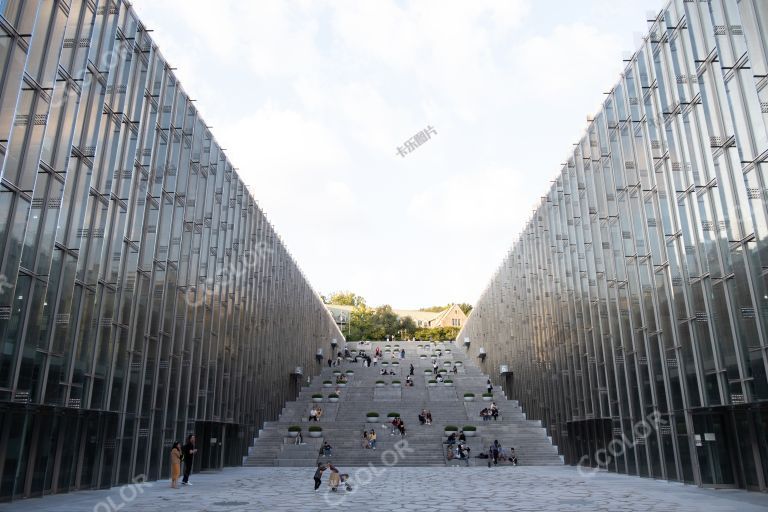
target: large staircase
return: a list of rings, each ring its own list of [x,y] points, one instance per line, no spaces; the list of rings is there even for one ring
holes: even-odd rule
[[[392,464],[407,466],[443,466],[467,462],[447,459],[444,426],[477,426],[476,436],[467,438],[471,451],[470,465],[486,462],[475,457],[496,439],[506,448],[514,447],[521,465],[562,465],[562,459],[539,421],[527,420],[516,400],[507,400],[500,388],[495,387],[493,399],[500,410],[498,420],[483,421],[478,413],[490,404],[481,397],[486,390],[487,378],[464,351],[451,343],[397,342],[374,342],[361,344],[349,342],[345,345],[350,351],[363,350],[372,355],[377,345],[384,353],[377,366],[364,367],[361,362],[344,361],[341,366],[327,367],[302,390],[296,401],[287,403],[278,420],[264,424],[243,462],[245,466],[314,466],[319,461],[330,460],[341,467]],[[452,385],[443,384],[429,385],[433,360],[449,371],[444,377],[453,381]],[[388,413],[400,413],[406,425],[406,436],[391,435]],[[319,422],[309,421],[309,412],[314,404],[311,395],[321,393],[323,414]],[[377,434],[377,450],[362,448],[362,432],[375,427]],[[336,377],[339,372],[348,376],[348,383],[340,389],[338,402],[332,404],[327,396],[336,391]],[[288,430],[291,425],[301,426],[304,444],[296,445]],[[433,425],[419,425],[418,414],[423,409],[429,409],[433,417]],[[333,447],[332,457],[319,456],[319,450],[324,440]],[[410,363],[414,365],[414,387],[404,386]],[[321,438],[311,438],[307,429],[312,426],[322,427]],[[369,412],[379,412],[378,422],[368,422],[365,415]],[[395,371],[396,375],[380,376],[381,368]],[[475,393],[474,401],[465,401],[465,392]],[[455,376],[451,370],[456,361],[462,361]],[[405,349],[405,359],[399,359],[401,349]],[[385,381],[385,386],[377,385],[377,381]],[[441,355],[436,357],[436,351],[441,348]],[[330,388],[323,381],[332,381]],[[401,381],[399,386],[392,383],[397,380]],[[383,457],[386,450],[393,450]]]

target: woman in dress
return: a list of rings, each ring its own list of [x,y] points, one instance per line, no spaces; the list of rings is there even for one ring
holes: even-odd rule
[[[173,445],[170,456],[171,472],[171,487],[178,489],[179,487],[177,483],[181,473],[181,468],[182,454],[180,442],[176,441]]]

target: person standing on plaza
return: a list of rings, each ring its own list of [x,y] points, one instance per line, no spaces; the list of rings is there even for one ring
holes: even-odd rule
[[[181,463],[183,456],[182,454],[181,443],[177,441],[173,445],[170,456],[171,480],[171,487],[175,489],[179,488],[178,484],[178,480],[181,474]]]
[[[414,375],[414,371],[415,369],[412,363],[410,365],[410,376],[412,376]]]
[[[314,490],[317,491],[321,484],[323,472],[327,469],[327,466],[318,462],[316,471],[313,478],[314,480]]]
[[[492,394],[493,388],[490,378],[487,381],[487,392]]]
[[[377,434],[376,435],[375,429],[371,429],[371,431],[369,437],[369,441],[370,445],[373,450],[376,450],[376,446]]]
[[[184,476],[182,482],[183,485],[193,485],[188,481],[193,467],[194,456],[197,452],[196,443],[196,437],[193,433],[188,436],[187,442],[182,448],[184,464]]]

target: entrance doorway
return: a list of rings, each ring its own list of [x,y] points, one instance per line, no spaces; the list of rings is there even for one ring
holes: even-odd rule
[[[768,449],[765,444],[768,437],[768,406],[761,404],[752,404],[712,408],[694,412],[692,416],[694,428],[694,441],[700,476],[700,485],[704,487],[731,488],[741,488],[758,491],[768,491]]]
[[[198,442],[199,456],[195,458],[196,469],[201,471],[210,470],[217,470],[223,468],[223,461],[221,455],[221,448],[223,444],[223,424],[216,422],[197,422],[196,427],[196,431],[198,434]]]

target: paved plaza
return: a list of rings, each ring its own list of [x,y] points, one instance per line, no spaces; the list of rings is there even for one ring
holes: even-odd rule
[[[296,512],[328,510],[371,511],[430,511],[434,510],[481,511],[694,511],[699,512],[722,511],[747,512],[768,510],[768,495],[737,490],[709,490],[681,484],[607,473],[583,477],[574,467],[434,468],[393,467],[372,469],[352,468],[349,473],[358,480],[352,491],[329,492],[327,487],[328,473],[324,475],[323,484],[318,492],[313,491],[312,470],[308,468],[233,468],[214,473],[192,475],[193,486],[175,490],[168,488],[168,481],[152,482],[139,486],[97,491],[85,491],[32,499],[0,505],[1,512],[103,512],[120,510],[125,512],[186,511],[228,512],[235,511],[289,511]]]

